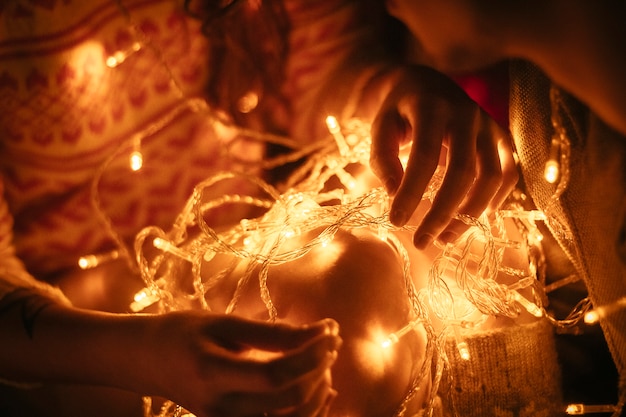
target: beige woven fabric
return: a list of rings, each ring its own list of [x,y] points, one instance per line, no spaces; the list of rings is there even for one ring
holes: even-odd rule
[[[624,243],[626,203],[626,139],[610,129],[578,102],[562,93],[563,100],[558,109],[571,144],[570,179],[566,190],[558,200],[554,200],[555,185],[547,183],[543,177],[544,165],[548,158],[552,134],[550,88],[548,80],[535,68],[528,63],[516,62],[512,65],[513,87],[511,93],[511,128],[515,141],[523,177],[530,195],[538,207],[546,212],[549,218],[547,225],[585,283],[594,306],[608,305],[626,296],[626,265],[624,257]],[[601,320],[601,325],[620,376],[621,400],[623,403],[626,373],[626,309],[622,309]]]
[[[527,417],[550,417],[558,415],[563,408],[560,387],[559,369],[552,325],[545,320],[541,320],[532,323],[496,330],[473,333],[465,339],[472,355],[469,361],[461,360],[454,340],[449,340],[446,345],[446,351],[452,365],[446,378],[450,378],[448,384],[444,382],[447,392],[440,393],[445,409],[443,413],[447,416],[457,415],[464,417],[508,417],[512,416]]]

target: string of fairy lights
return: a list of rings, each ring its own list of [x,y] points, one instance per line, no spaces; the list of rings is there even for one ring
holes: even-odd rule
[[[340,230],[362,229],[370,231],[396,251],[401,262],[406,295],[413,309],[413,319],[380,342],[381,348],[388,349],[417,327],[426,332],[428,339],[424,361],[396,414],[403,417],[408,403],[420,389],[421,379],[435,369],[426,406],[431,410],[446,368],[451,366],[444,351],[444,340],[452,337],[462,360],[472,360],[472,354],[465,339],[468,332],[479,328],[490,316],[518,317],[523,310],[535,317],[546,317],[557,327],[568,328],[581,322],[594,323],[609,314],[626,307],[626,299],[592,309],[588,300],[583,300],[566,319],[556,319],[545,310],[544,301],[547,292],[577,280],[574,275],[547,286],[543,274],[542,235],[537,224],[546,220],[545,212],[523,209],[524,194],[518,189],[501,210],[477,218],[461,215],[455,217],[469,225],[468,230],[452,244],[438,246],[440,253],[432,262],[426,287],[416,289],[411,273],[409,253],[396,233],[415,232],[415,226],[396,227],[388,221],[390,198],[382,188],[367,188],[347,168],[356,164],[367,168],[371,143],[368,123],[360,119],[338,120],[330,115],[326,120],[329,136],[307,147],[299,147],[296,141],[235,126],[200,98],[186,97],[156,46],[134,25],[127,9],[117,0],[118,7],[138,38],[128,50],[114,52],[105,63],[113,71],[133,54],[146,48],[154,51],[183,99],[180,104],[155,123],[131,137],[97,171],[92,182],[92,203],[99,218],[117,246],[112,252],[83,256],[78,263],[85,270],[114,259],[123,258],[142,275],[146,287],[136,294],[130,307],[135,313],[151,307],[163,312],[191,308],[211,309],[205,295],[239,266],[248,265],[225,312],[231,313],[236,307],[246,282],[258,278],[261,297],[271,321],[278,316],[267,284],[272,266],[297,261],[315,248],[325,248]],[[198,184],[170,230],[149,226],[138,233],[132,251],[116,233],[111,221],[100,207],[99,182],[113,159],[130,148],[129,165],[133,172],[143,167],[142,140],[169,125],[181,111],[204,113],[216,126],[233,130],[240,136],[268,143],[278,143],[293,148],[293,153],[262,162],[263,169],[306,158],[306,162],[286,180],[287,189],[282,192],[258,177],[235,172],[217,173]],[[555,135],[545,173],[546,182],[557,183],[556,200],[568,185],[569,149],[566,135],[555,125]],[[234,202],[265,211],[260,217],[246,218],[226,230],[217,231],[206,221],[212,211]],[[211,196],[212,186],[234,178],[246,180],[260,191],[253,195],[234,193]],[[155,415],[151,398],[144,398],[145,417],[181,417],[192,415],[176,404],[167,401]],[[604,412],[617,413],[621,406],[571,404],[566,407],[567,414],[576,415]],[[172,274],[171,263],[186,264],[193,288],[182,289]],[[216,273],[205,277],[201,271],[219,255],[229,255],[232,261]],[[439,167],[422,199],[432,201],[441,184],[444,170]],[[528,263],[523,267],[507,265],[506,251],[515,251],[527,255]],[[253,91],[242,102],[241,112],[251,111],[259,100]],[[305,235],[312,236],[304,245],[294,248],[287,243]],[[517,226],[518,238],[510,238],[505,225],[511,222]],[[329,179],[339,179],[340,187],[327,190]]]

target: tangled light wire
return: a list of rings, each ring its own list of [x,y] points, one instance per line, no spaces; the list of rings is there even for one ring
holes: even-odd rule
[[[545,220],[541,212],[525,210],[515,201],[493,215],[476,218],[460,215],[456,217],[469,225],[469,230],[453,244],[440,246],[441,252],[433,262],[426,287],[416,290],[411,272],[409,254],[395,233],[415,231],[415,226],[409,225],[399,228],[391,224],[388,217],[389,197],[381,187],[358,191],[359,180],[348,173],[348,167],[357,164],[367,167],[371,142],[368,124],[358,119],[351,119],[340,125],[334,117],[328,117],[327,124],[337,146],[316,149],[304,165],[287,180],[287,190],[282,192],[258,177],[232,172],[219,173],[198,184],[170,230],[166,231],[156,227],[147,227],[137,235],[135,243],[136,259],[146,288],[136,294],[131,308],[136,312],[154,304],[159,312],[196,308],[211,310],[206,294],[241,265],[245,269],[225,313],[232,313],[241,299],[243,290],[251,279],[258,279],[261,298],[267,310],[269,320],[276,320],[278,314],[267,285],[271,267],[300,259],[313,249],[327,245],[339,230],[369,229],[396,251],[402,264],[404,285],[415,319],[388,337],[382,346],[390,348],[405,334],[421,325],[428,337],[425,358],[396,414],[403,417],[409,400],[419,391],[422,379],[430,375],[429,369],[435,369],[427,402],[428,411],[432,412],[437,391],[444,370],[449,364],[444,347],[445,338],[454,337],[462,359],[469,360],[471,355],[463,338],[463,331],[477,327],[492,315],[517,317],[523,309],[538,317],[544,315],[542,296],[541,236],[535,222]],[[225,230],[216,230],[206,221],[211,211],[229,204],[242,204],[265,211],[260,217],[242,219],[239,223]],[[211,187],[221,182],[242,177],[260,189],[259,195],[232,194],[211,196]],[[529,257],[524,269],[505,265],[506,249],[522,251]],[[227,266],[208,276],[202,274],[203,268],[214,260],[218,254],[227,254],[233,259]],[[443,171],[438,168],[423,198],[431,201],[442,183]],[[165,403],[158,417],[181,416],[189,413],[173,403]],[[521,238],[517,240],[508,239],[505,221],[515,222]],[[299,247],[285,246],[290,239],[313,233],[313,237]],[[342,186],[326,190],[330,178],[338,178]],[[182,289],[181,275],[187,275],[193,284]],[[502,274],[511,277],[512,284],[500,284]],[[146,399],[146,415],[152,415],[150,400]],[[532,294],[529,299],[519,291]],[[434,317],[442,324],[433,325]]]

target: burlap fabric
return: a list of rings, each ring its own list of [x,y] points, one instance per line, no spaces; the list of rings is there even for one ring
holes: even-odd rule
[[[544,167],[549,155],[553,130],[551,112],[554,107],[550,97],[550,83],[536,68],[526,62],[513,62],[511,68],[512,81],[510,122],[523,176],[528,192],[538,207],[548,214],[547,225],[585,284],[594,306],[606,306],[626,296],[625,216],[626,208],[626,139],[608,127],[582,105],[562,91],[556,108],[571,144],[571,156],[568,166],[570,178],[565,192],[557,199],[553,198],[557,185],[546,182],[543,176]],[[626,370],[626,308],[607,315],[600,323],[620,377],[620,405],[624,403]]]

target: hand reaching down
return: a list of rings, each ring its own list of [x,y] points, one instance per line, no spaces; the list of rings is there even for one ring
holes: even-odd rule
[[[390,213],[391,222],[399,226],[406,224],[418,206],[429,182],[442,159],[445,167],[443,182],[432,203],[418,227],[414,237],[415,246],[422,249],[438,238],[446,243],[453,240],[467,228],[462,221],[452,219],[458,212],[478,218],[484,210],[498,207],[517,183],[518,175],[515,165],[510,138],[506,132],[471,100],[459,86],[446,76],[426,66],[400,67],[388,74],[389,92],[381,105],[372,127],[371,168],[394,198]],[[401,146],[411,143],[406,170],[402,165],[399,157]]]

